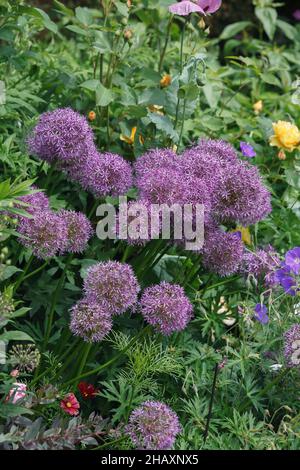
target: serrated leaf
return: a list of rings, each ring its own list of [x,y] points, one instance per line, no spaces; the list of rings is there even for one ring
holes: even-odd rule
[[[179,138],[178,133],[174,130],[172,122],[169,118],[168,116],[163,116],[159,115],[156,113],[151,113],[149,112],[147,116],[148,116],[149,120],[155,125],[157,129],[162,131],[163,132],[168,136],[172,138],[174,142],[178,142]]]

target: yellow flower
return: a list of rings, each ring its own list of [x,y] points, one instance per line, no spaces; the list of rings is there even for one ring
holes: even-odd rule
[[[244,243],[248,245],[251,245],[252,243],[250,231],[248,227],[238,226],[232,231],[234,232],[240,232],[241,234],[241,238]]]
[[[255,114],[259,114],[262,110],[263,108],[263,104],[262,100],[261,100],[257,101],[257,102],[253,104],[253,109],[255,113]]]
[[[274,135],[270,139],[270,145],[273,146],[284,149],[290,152],[296,148],[300,146],[300,132],[297,126],[289,122],[283,121],[279,121],[273,124]]]
[[[138,127],[133,127],[131,131],[131,135],[129,137],[122,134],[120,136],[120,140],[125,142],[130,145],[132,145],[134,144],[135,136],[137,128]]]
[[[94,121],[96,118],[96,113],[94,111],[90,111],[88,115],[88,119],[91,121]]]
[[[160,81],[160,86],[163,88],[167,87],[171,84],[172,80],[171,76],[167,74],[166,73]]]

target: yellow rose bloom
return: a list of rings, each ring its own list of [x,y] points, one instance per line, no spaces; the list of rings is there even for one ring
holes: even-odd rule
[[[297,126],[289,122],[283,121],[279,121],[273,124],[274,135],[270,139],[270,145],[273,146],[284,149],[290,152],[296,148],[300,146],[300,132]]]

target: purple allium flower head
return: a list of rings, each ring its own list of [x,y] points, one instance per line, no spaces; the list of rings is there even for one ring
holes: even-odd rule
[[[294,324],[291,328],[284,333],[284,344],[285,342],[284,353],[285,359],[288,367],[295,367],[299,368],[300,364],[300,324]]]
[[[112,321],[111,314],[107,311],[103,305],[99,305],[97,302],[93,302],[85,298],[83,298],[70,309],[71,317],[70,328],[73,334],[82,338],[88,342],[99,342],[112,330]]]
[[[285,264],[291,271],[293,273],[297,275],[300,273],[300,247],[295,247],[287,252],[285,256]]]
[[[255,307],[255,313],[254,318],[262,324],[266,324],[269,322],[269,318],[267,314],[268,311],[266,306],[260,303],[258,303]]]
[[[300,9],[296,9],[293,13],[293,16],[296,21],[300,21]]]
[[[54,256],[65,249],[67,241],[67,226],[65,221],[58,215],[50,211],[41,211],[35,213],[33,219],[23,218],[18,228],[19,232],[27,238],[20,238],[20,243],[32,250],[35,256],[41,259],[46,259]]]
[[[65,210],[61,210],[58,214],[65,222],[67,226],[67,242],[64,248],[65,252],[75,253],[79,253],[83,252],[86,248],[88,241],[93,233],[93,229],[90,222],[84,214],[80,212],[71,211]]]
[[[27,141],[29,152],[50,163],[56,161],[66,163],[84,161],[88,153],[95,148],[94,142],[93,133],[85,117],[76,112],[70,108],[58,108],[56,110],[44,113],[40,116],[39,121],[33,130]]]
[[[203,264],[208,270],[222,276],[228,276],[236,272],[240,269],[243,257],[244,247],[240,237],[235,233],[227,233],[218,229],[210,232],[205,238],[203,253]]]
[[[174,332],[183,330],[191,319],[193,307],[186,295],[185,296],[184,290],[181,286],[163,281],[158,285],[156,285],[146,288],[143,293],[140,302],[140,309],[143,316],[148,323],[154,326],[157,331],[165,335],[169,335]]]
[[[243,155],[249,158],[252,158],[256,156],[256,153],[253,147],[249,144],[245,142],[241,141],[240,144],[240,149]]]
[[[196,147],[193,147],[207,154],[207,160],[213,158],[220,162],[222,166],[226,166],[229,162],[233,164],[239,161],[235,148],[229,143],[223,140],[219,139],[213,140],[215,139],[200,139]]]
[[[188,181],[183,177],[182,173],[171,168],[159,168],[144,175],[137,179],[136,183],[139,193],[140,198],[153,204],[166,204],[170,205],[176,203],[183,203],[188,190]]]
[[[192,13],[195,12],[203,14],[205,14],[203,9],[200,5],[193,1],[186,0],[182,0],[178,3],[175,3],[169,6],[169,10],[171,13],[176,14],[180,16],[187,16]]]
[[[132,412],[129,419],[129,423],[125,429],[126,434],[130,437],[134,445],[140,450],[168,450],[172,448],[175,442],[176,437],[182,430],[178,417],[175,412],[163,403],[156,401],[146,401]]]
[[[151,172],[161,168],[175,170],[180,170],[180,162],[179,158],[172,150],[167,148],[168,149],[154,149],[150,150],[137,159],[134,165],[134,169],[137,179],[145,175],[149,175]]]
[[[90,267],[87,272],[87,276],[84,282],[84,290],[88,299],[96,302],[112,314],[123,314],[127,309],[136,307],[137,301],[137,296],[140,289],[138,282],[130,265],[114,261],[109,261],[107,262],[100,262]]]
[[[234,165],[230,165],[227,171],[222,173],[221,182],[216,188],[212,196],[212,209],[220,222],[238,222],[245,226],[256,223],[264,218],[271,212],[270,193],[264,186],[259,175],[257,168],[244,161],[241,161]]]
[[[275,282],[275,271],[279,268],[280,264],[280,259],[278,254],[270,245],[263,249],[258,249],[254,252],[246,252],[243,258],[244,270],[245,274],[251,274],[257,279],[263,278],[267,286],[272,286]]]
[[[116,154],[108,153],[101,154],[96,151],[90,153],[87,159],[81,167],[69,170],[69,174],[71,178],[78,181],[83,187],[85,189],[92,192],[96,197],[124,195],[132,185],[132,169],[130,164],[120,156]]]
[[[16,207],[20,209],[24,210],[29,214],[33,215],[37,212],[42,211],[49,211],[49,201],[47,197],[42,190],[31,194],[19,197],[18,200],[27,205],[17,204]],[[38,190],[38,188],[33,184],[30,189],[33,190]],[[22,219],[25,217],[20,216],[16,216]]]

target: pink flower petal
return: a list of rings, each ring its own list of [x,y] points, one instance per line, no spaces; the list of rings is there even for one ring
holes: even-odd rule
[[[200,13],[205,14],[202,7],[191,1],[188,1],[184,0],[179,3],[172,4],[169,8],[169,11],[174,14],[176,14],[182,16],[186,16],[193,12],[197,12]]]

